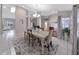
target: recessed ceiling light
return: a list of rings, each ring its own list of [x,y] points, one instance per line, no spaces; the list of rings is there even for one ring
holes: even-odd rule
[[[11,7],[11,13],[15,13],[16,8],[15,7]]]

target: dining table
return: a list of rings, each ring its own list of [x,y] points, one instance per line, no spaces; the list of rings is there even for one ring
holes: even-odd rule
[[[47,31],[32,31],[32,34],[40,39],[42,44],[42,54],[44,54],[44,42],[45,38],[49,35],[49,32]]]

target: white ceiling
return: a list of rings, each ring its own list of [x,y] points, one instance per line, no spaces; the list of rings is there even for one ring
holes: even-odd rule
[[[72,10],[72,4],[28,4],[24,5],[16,5],[27,9],[30,11],[37,12],[41,14],[42,15],[46,16],[57,13],[57,12],[62,11],[68,11]]]
[[[72,10],[72,4],[11,4],[9,5],[9,4],[8,5],[7,4],[2,6],[6,6],[6,9],[3,9],[3,17],[5,15],[5,17],[14,17],[14,14],[10,12],[11,7],[15,6],[15,7],[18,6],[27,9],[32,14],[36,12],[42,15],[42,16],[48,16],[52,14],[56,14],[57,12],[59,12],[59,11],[71,11]],[[13,16],[11,16],[12,14]],[[9,15],[10,15],[10,16]]]

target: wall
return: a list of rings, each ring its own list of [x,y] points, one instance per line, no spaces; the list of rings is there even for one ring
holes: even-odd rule
[[[42,16],[41,19],[41,28],[45,28],[43,29],[48,30],[48,17],[44,16]],[[47,29],[46,29],[45,25],[46,27],[45,22],[47,22]]]
[[[45,21],[43,17],[41,17],[41,27],[44,28],[44,25]]]
[[[25,26],[27,26],[26,22],[27,24],[26,16],[27,14],[25,9],[18,7],[16,7],[16,14],[15,12],[16,16],[15,26],[16,36],[17,38],[24,37],[24,31],[26,31],[27,27]]]
[[[38,24],[41,28],[41,17],[38,17],[37,20],[37,26]]]
[[[73,11],[61,11],[57,13],[59,14],[57,15],[64,17],[70,17],[72,12]]]
[[[79,10],[78,8],[77,15],[77,36],[79,39]]]
[[[63,12],[58,12],[58,14],[50,15],[49,18],[49,26],[51,26],[51,23],[56,22],[57,22],[58,18],[58,16],[61,16],[61,18],[64,17],[70,17],[72,12],[70,11],[61,11]]]
[[[1,4],[0,6],[0,34],[2,30],[2,29],[1,26],[2,28],[1,19]]]
[[[48,24],[49,28],[50,26],[53,27],[57,27],[55,26],[56,24],[58,19],[58,15],[56,14],[52,15],[49,16]]]
[[[56,14],[52,15],[50,15],[49,18],[49,22],[57,22],[57,19],[58,15]]]

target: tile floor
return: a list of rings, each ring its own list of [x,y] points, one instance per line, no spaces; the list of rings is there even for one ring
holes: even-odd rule
[[[13,50],[11,43],[11,40],[15,39],[14,38],[14,30],[10,30],[8,31],[3,31],[2,35],[1,33],[0,36],[0,54],[3,55],[1,54],[8,55],[14,54],[13,51],[10,50]]]
[[[39,55],[41,51],[40,52],[38,48],[36,49],[31,47],[26,43],[28,42],[23,41],[23,44],[22,42],[18,45],[20,45],[20,53],[19,53],[14,52],[17,50],[14,48],[15,46],[13,43],[14,38],[15,40],[15,31],[14,30],[10,30],[8,31],[4,31],[3,34],[0,35],[0,54],[3,55],[1,54],[8,55],[13,55],[17,54],[24,55]],[[71,43],[67,42],[68,41],[60,40],[59,38],[59,40],[56,38],[52,38],[52,41],[58,44],[59,45],[56,55],[68,55],[66,54],[71,55],[72,53],[72,47]],[[52,55],[53,53],[52,49],[50,54]],[[19,38],[22,39],[24,38]],[[55,41],[53,40],[56,39]],[[17,48],[17,45],[16,46]],[[45,52],[46,54],[46,51]]]

